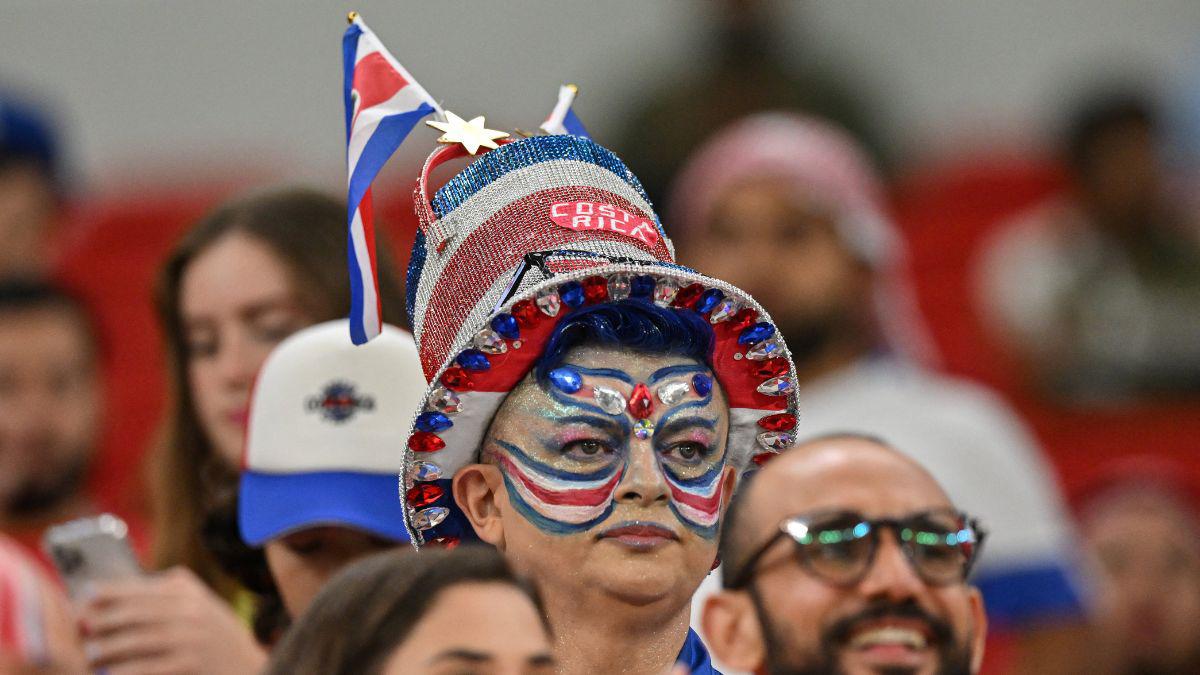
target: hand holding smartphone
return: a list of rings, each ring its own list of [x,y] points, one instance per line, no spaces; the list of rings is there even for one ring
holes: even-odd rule
[[[54,563],[67,589],[69,597],[76,603],[85,600],[92,586],[97,583],[142,577],[143,572],[129,544],[127,524],[112,513],[98,516],[74,520],[49,528],[43,538],[43,547]]]

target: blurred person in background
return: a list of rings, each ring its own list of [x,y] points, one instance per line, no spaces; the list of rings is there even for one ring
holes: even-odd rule
[[[40,277],[48,272],[51,262],[51,241],[57,227],[61,203],[58,146],[55,129],[46,112],[35,105],[16,96],[0,93],[0,243],[0,277]]]
[[[290,617],[299,617],[329,578],[355,558],[410,542],[397,489],[397,478],[403,471],[402,447],[407,440],[406,429],[395,421],[409,415],[425,394],[425,382],[412,336],[387,324],[380,335],[360,347],[350,342],[350,321],[336,320],[302,330],[282,342],[266,360],[254,386],[238,500],[240,533],[248,545],[263,548],[269,569]]]
[[[419,675],[434,674],[549,675],[557,671],[545,612],[532,586],[516,577],[500,553],[490,547],[464,546],[454,550],[401,551],[381,553],[351,565],[334,578],[317,597],[308,613],[293,627],[275,652],[268,674],[321,673],[325,675]]]
[[[846,69],[830,62],[829,55],[812,49],[803,31],[788,30],[787,18],[810,11],[798,3],[784,3],[777,0],[720,0],[715,2],[691,4],[693,11],[704,14],[702,34],[689,42],[698,52],[689,54],[688,67],[649,84],[649,94],[634,95],[631,100],[644,102],[640,108],[632,109],[615,149],[636,169],[652,203],[662,203],[670,182],[696,144],[748,112],[778,109],[806,112],[835,120],[853,131],[858,138],[870,139],[869,148],[877,153],[881,150],[861,93],[848,78]]]
[[[926,368],[931,348],[922,331],[914,299],[905,274],[903,242],[884,214],[883,185],[850,135],[824,120],[786,113],[767,113],[746,118],[701,146],[677,179],[668,207],[681,261],[746,288],[771,311],[795,358],[803,415],[797,432],[811,436],[848,428],[882,437],[929,469],[957,504],[986,520],[992,531],[989,555],[978,571],[977,582],[987,602],[990,623],[1018,638],[1018,672],[1061,672],[1074,644],[1082,638],[1083,608],[1074,575],[1077,543],[1050,468],[1026,428],[994,394],[976,385],[939,375]]]
[[[258,637],[268,641],[286,617],[261,552],[244,545],[238,533],[236,493],[251,385],[262,362],[279,342],[302,327],[348,315],[350,292],[346,268],[345,203],[309,189],[284,188],[253,194],[218,207],[186,234],[164,265],[156,302],[165,340],[173,395],[163,441],[151,458],[151,486],[154,503],[154,568],[171,570],[145,580],[99,588],[84,617],[93,665],[207,673],[257,672],[266,657],[246,626],[255,614]],[[379,271],[384,321],[402,321],[399,284],[381,245]]]
[[[1169,460],[1135,456],[1112,461],[1098,469],[1097,476],[1083,486],[1077,503],[1086,544],[1099,568],[1096,599],[1096,634],[1088,654],[1088,672],[1103,675],[1179,675],[1200,673],[1200,487],[1196,486],[1195,471]]]
[[[704,634],[716,656],[740,670],[779,675],[840,674],[968,675],[980,671],[987,628],[981,593],[966,580],[981,551],[984,535],[972,518],[960,511],[924,467],[877,439],[841,432],[800,444],[769,460],[733,498],[719,545],[725,567],[724,590],[706,600],[702,620]]]
[[[40,538],[45,528],[57,522],[87,515],[96,511],[85,484],[96,447],[102,410],[96,339],[92,323],[80,303],[61,289],[41,282],[0,281],[0,529],[40,557]]]
[[[983,253],[979,282],[987,317],[1022,358],[1038,383],[1055,395],[1077,403],[1119,402],[1180,393],[1200,394],[1200,217],[1187,193],[1173,194],[1170,173],[1163,160],[1164,149],[1161,114],[1151,99],[1136,93],[1112,89],[1085,100],[1073,115],[1063,142],[1063,159],[1071,179],[1067,190],[1002,227]]]
[[[83,672],[83,657],[68,601],[61,591],[43,572],[36,561],[14,541],[0,534],[0,673],[7,675],[65,673]]]

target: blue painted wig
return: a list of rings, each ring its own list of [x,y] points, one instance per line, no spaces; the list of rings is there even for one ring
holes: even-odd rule
[[[690,357],[710,367],[715,340],[713,329],[703,317],[695,312],[662,307],[643,299],[632,298],[582,308],[573,312],[560,322],[548,339],[544,350],[535,367],[536,377],[543,381],[549,371],[561,364],[567,352],[580,345],[598,345],[620,347],[645,353],[668,354]]]

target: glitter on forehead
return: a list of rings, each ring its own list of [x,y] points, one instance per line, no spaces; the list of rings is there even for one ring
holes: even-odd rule
[[[649,200],[639,181],[620,159],[610,151],[585,138],[563,135],[548,137],[537,137],[508,144],[487,154],[475,161],[436,192],[431,204],[438,217],[444,217],[481,189],[511,171],[551,160],[576,160],[590,163],[608,170],[627,183],[645,200]]]

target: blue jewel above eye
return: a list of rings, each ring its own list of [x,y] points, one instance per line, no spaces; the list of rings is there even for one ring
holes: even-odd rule
[[[490,369],[490,362],[485,354],[481,351],[477,349],[467,349],[460,353],[456,358],[456,362],[464,368],[471,371],[485,371]]]
[[[577,308],[583,305],[586,299],[585,293],[582,284],[577,281],[569,281],[559,286],[559,295],[562,302],[572,308]]]
[[[552,384],[561,391],[568,394],[573,394],[579,391],[582,386],[582,379],[580,374],[573,369],[565,367],[560,367],[552,370],[547,374]]]
[[[724,293],[720,289],[713,288],[706,291],[702,294],[694,307],[695,311],[703,314],[708,312],[714,308],[724,297]]]
[[[632,279],[630,289],[630,297],[641,298],[650,298],[655,289],[656,283],[654,277],[647,275],[640,275]]]
[[[443,431],[452,427],[453,423],[448,416],[442,413],[434,411],[428,411],[418,415],[415,424],[417,430],[425,432],[434,433]]]
[[[490,324],[493,329],[502,336],[508,339],[515,339],[519,338],[520,332],[518,322],[511,314],[505,313],[501,313],[492,318]]]
[[[743,345],[748,345],[757,343],[771,337],[775,332],[775,327],[771,324],[767,322],[759,322],[743,330],[738,339],[738,344]]]
[[[695,374],[692,379],[692,384],[693,388],[700,397],[706,397],[711,393],[712,387],[712,378],[703,374]]]

